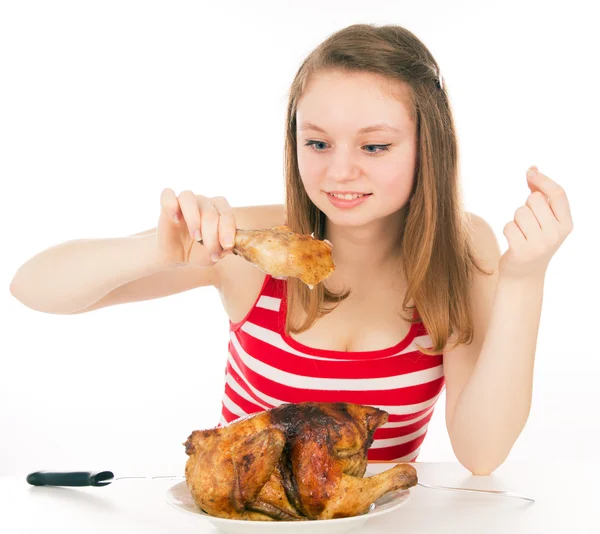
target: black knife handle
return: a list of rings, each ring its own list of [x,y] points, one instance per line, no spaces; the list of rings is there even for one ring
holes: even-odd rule
[[[105,486],[111,483],[114,479],[114,475],[111,471],[91,472],[80,471],[78,472],[63,472],[37,471],[29,474],[26,479],[30,485],[39,486],[94,486],[98,487]]]

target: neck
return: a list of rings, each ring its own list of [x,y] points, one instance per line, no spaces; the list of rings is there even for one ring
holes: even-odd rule
[[[389,267],[396,268],[400,261],[400,243],[401,230],[405,219],[406,211],[404,207],[399,211],[388,216],[374,221],[366,225],[358,227],[338,226],[327,220],[325,227],[325,236],[333,245],[332,255],[336,266],[336,271],[331,275],[348,280],[356,281],[381,274],[384,269]]]

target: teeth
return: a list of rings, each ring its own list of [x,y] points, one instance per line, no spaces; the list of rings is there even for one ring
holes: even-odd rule
[[[365,195],[361,194],[343,194],[329,193],[333,196],[340,199],[347,200],[353,200],[361,197]]]

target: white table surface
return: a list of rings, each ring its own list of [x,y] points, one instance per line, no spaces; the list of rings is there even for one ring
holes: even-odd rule
[[[597,517],[600,495],[597,485],[600,464],[560,460],[552,464],[531,462],[527,463],[506,463],[488,477],[474,477],[458,463],[414,463],[421,481],[430,484],[508,490],[534,497],[535,503],[493,495],[451,492],[418,487],[411,489],[411,499],[407,504],[383,516],[370,519],[360,531],[366,533],[427,534],[448,533],[511,533],[600,533],[600,522]],[[118,480],[105,487],[64,488],[60,487],[34,487],[26,484],[24,472],[22,477],[0,477],[0,532],[5,533],[88,533],[103,532],[137,534],[174,533],[209,534],[218,531],[202,517],[182,512],[169,505],[165,499],[166,490],[179,481],[161,479],[149,480]],[[369,468],[374,472],[390,468],[392,464],[374,464]],[[128,473],[114,473],[118,477]]]

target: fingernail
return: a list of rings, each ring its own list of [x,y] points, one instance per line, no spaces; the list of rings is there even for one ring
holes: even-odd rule
[[[536,171],[532,169],[529,169],[527,172],[527,176],[532,177],[534,177],[536,175]]]
[[[212,253],[210,257],[213,262],[216,262],[220,260],[220,255],[216,253]]]
[[[224,239],[224,247],[227,248],[233,248],[234,244],[233,239],[231,236],[225,236]]]
[[[201,237],[200,230],[198,229],[196,229],[194,233],[194,237],[196,241],[201,241]]]
[[[180,219],[178,215],[179,214],[175,214],[173,218],[173,219],[176,224],[179,223]]]

